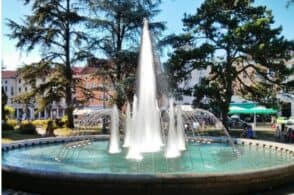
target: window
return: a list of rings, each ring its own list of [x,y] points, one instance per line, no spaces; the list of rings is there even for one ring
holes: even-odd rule
[[[21,87],[19,87],[19,92],[21,92]]]
[[[5,92],[7,92],[7,86],[4,87]]]
[[[11,96],[14,96],[14,89],[15,88],[11,87]]]
[[[5,80],[5,84],[9,83],[7,82],[9,81]]]
[[[21,83],[21,79],[19,79],[19,83]]]
[[[25,87],[25,91],[27,91],[27,87]]]

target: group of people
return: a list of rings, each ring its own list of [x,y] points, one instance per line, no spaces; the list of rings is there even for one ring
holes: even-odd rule
[[[246,138],[251,138],[251,139],[255,137],[255,135],[251,125],[247,125],[245,126],[244,127],[244,128],[241,134],[241,137]]]
[[[279,127],[279,124],[276,128],[276,139],[280,141],[289,142],[294,142],[294,130],[291,128],[287,128],[286,129],[285,124],[281,124]]]

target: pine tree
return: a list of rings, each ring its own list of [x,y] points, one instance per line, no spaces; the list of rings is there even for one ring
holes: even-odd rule
[[[73,127],[73,114],[74,104],[72,95],[75,88],[76,81],[73,79],[72,68],[73,63],[77,62],[87,56],[87,51],[81,49],[87,40],[87,36],[82,27],[87,18],[80,14],[79,10],[80,6],[79,2],[74,0],[24,0],[24,5],[30,5],[32,10],[32,14],[24,17],[22,24],[19,24],[11,20],[7,22],[11,30],[10,39],[17,39],[16,47],[30,52],[34,49],[40,48],[42,52],[41,54],[42,58],[39,62],[35,63],[29,64],[20,69],[20,73],[27,83],[32,86],[32,92],[24,94],[24,98],[18,97],[21,99],[32,99],[29,97],[41,97],[43,104],[43,108],[49,105],[54,101],[58,101],[65,96],[66,103],[66,114],[68,117],[68,127]],[[38,83],[37,78],[46,78],[45,82],[41,84]]]
[[[88,27],[92,30],[93,38],[89,47],[91,51],[95,51],[96,58],[92,59],[93,64],[98,55],[99,54],[107,58],[109,63],[99,64],[99,70],[96,74],[103,77],[110,82],[115,92],[112,98],[119,108],[123,106],[126,100],[132,98],[136,86],[135,81],[136,68],[138,61],[138,55],[141,31],[143,24],[143,19],[146,18],[151,21],[153,17],[159,13],[158,7],[161,2],[160,0],[151,1],[147,0],[140,0],[136,1],[130,0],[93,0],[89,1],[85,1],[89,6],[91,11],[95,17],[88,23]],[[156,38],[160,37],[161,31],[165,29],[163,22],[150,22],[149,26]]]
[[[170,73],[170,81],[174,81],[172,86],[182,93],[187,94],[191,94],[195,97],[194,101],[194,105],[198,107],[203,107],[203,97],[209,98],[209,107],[220,113],[223,118],[223,122],[226,124],[228,110],[231,99],[234,94],[234,86],[239,85],[240,89],[238,92],[255,97],[255,100],[263,101],[261,97],[266,97],[268,92],[259,89],[264,86],[268,87],[274,85],[281,86],[284,79],[287,75],[291,74],[291,70],[285,65],[285,61],[290,59],[290,51],[293,50],[293,42],[286,40],[281,34],[282,27],[275,28],[271,27],[274,21],[271,11],[264,6],[252,6],[253,1],[243,0],[206,0],[197,10],[196,14],[186,15],[183,20],[185,33],[178,36],[171,36],[166,39],[166,42],[172,45],[175,49],[166,66]],[[208,76],[201,80],[200,84],[196,85],[192,88],[178,88],[179,84],[191,77],[191,72],[198,69],[208,69],[210,72]],[[251,68],[262,80],[253,79],[250,86],[242,79],[242,75],[247,74]]]

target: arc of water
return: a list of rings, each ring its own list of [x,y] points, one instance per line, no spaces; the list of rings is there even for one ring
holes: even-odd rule
[[[221,121],[212,113],[206,110],[198,108],[192,110],[194,111],[190,114],[192,115],[195,115],[196,112],[200,112],[205,113],[210,116],[215,120],[218,127],[222,127],[223,130],[232,148],[234,152],[238,155],[240,154],[239,150],[237,149],[231,137],[228,132],[228,131]],[[191,117],[193,118],[196,116]]]
[[[121,152],[120,145],[119,128],[119,113],[118,109],[116,105],[114,105],[112,109],[111,122],[111,130],[109,146],[109,153],[117,153]]]

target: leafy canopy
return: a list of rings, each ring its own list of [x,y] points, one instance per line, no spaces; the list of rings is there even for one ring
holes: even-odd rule
[[[21,49],[25,50],[29,52],[36,48],[40,48],[42,58],[39,62],[26,65],[20,69],[20,74],[32,87],[32,91],[24,94],[16,98],[17,101],[35,101],[36,97],[43,97],[40,109],[43,109],[54,101],[59,102],[62,97],[65,97],[67,106],[67,114],[69,118],[69,126],[73,128],[73,120],[72,113],[74,105],[73,104],[72,92],[75,88],[75,82],[72,75],[72,64],[88,56],[88,52],[83,48],[87,42],[88,38],[87,34],[83,30],[83,24],[87,21],[87,17],[82,15],[80,9],[81,8],[78,0],[24,0],[25,5],[30,5],[32,10],[32,14],[25,16],[21,25],[12,20],[8,20],[8,25],[11,30],[9,37],[17,40],[16,46]],[[41,84],[37,82],[37,78],[46,78]]]
[[[169,71],[171,82],[177,93],[191,95],[195,96],[194,105],[204,107],[206,102],[203,101],[204,97],[209,99],[209,107],[215,109],[216,112],[221,112],[225,121],[231,97],[236,93],[249,94],[257,100],[267,94],[260,90],[260,86],[271,85],[282,85],[283,79],[293,72],[284,63],[291,58],[290,51],[293,50],[293,42],[286,40],[281,34],[282,27],[273,28],[274,20],[271,11],[264,6],[252,6],[253,1],[241,0],[236,1],[232,0],[207,0],[198,8],[196,13],[189,15],[185,14],[183,21],[185,33],[177,36],[173,35],[169,36],[165,41],[171,45],[174,49],[174,53],[170,55],[169,61],[165,65]],[[209,71],[209,75],[201,80],[200,84],[190,87],[186,87],[182,83],[190,79],[192,70],[206,69]],[[249,81],[245,82],[243,78],[244,73],[248,77]],[[250,74],[258,75],[259,79]]]
[[[109,61],[109,63],[99,64],[99,70],[96,74],[103,77],[110,82],[115,92],[112,97],[113,101],[121,108],[127,99],[131,99],[134,93],[136,68],[137,64],[141,30],[143,25],[143,19],[146,18],[152,21],[152,18],[158,14],[160,10],[158,8],[161,2],[160,0],[140,0],[136,1],[132,0],[93,0],[89,1],[85,1],[90,6],[90,10],[93,14],[88,24],[89,29],[92,31],[91,41],[89,47],[92,52],[94,60],[99,57],[106,57]],[[165,29],[163,22],[150,22],[149,26],[154,35],[158,38],[161,34],[161,31]]]

